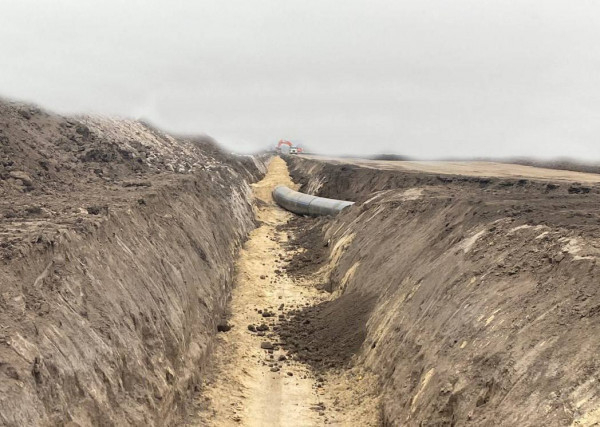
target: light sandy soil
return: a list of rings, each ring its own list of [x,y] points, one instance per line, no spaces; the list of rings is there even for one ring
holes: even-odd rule
[[[348,391],[356,381],[364,381],[364,375],[353,371],[335,377],[315,375],[308,367],[287,357],[275,332],[278,316],[290,309],[319,302],[327,298],[328,294],[317,290],[308,283],[295,282],[279,270],[285,262],[286,251],[282,246],[288,238],[286,231],[278,231],[277,226],[285,224],[292,215],[275,205],[271,197],[271,190],[280,183],[296,188],[289,176],[285,162],[278,157],[271,161],[266,178],[252,186],[257,202],[257,218],[262,224],[250,234],[237,262],[236,283],[230,306],[231,316],[229,320],[233,327],[229,332],[219,334],[215,351],[216,364],[213,376],[198,402],[199,410],[192,424],[219,426],[241,425],[246,426],[317,426],[327,424],[354,425],[343,421],[343,413],[357,413],[366,419],[378,414],[361,414],[357,399],[368,401],[367,409],[377,408],[363,387],[357,395]],[[349,405],[359,410],[334,412],[330,390],[335,393],[335,401],[344,406]],[[248,326],[264,323],[270,327],[263,337],[249,331]],[[276,316],[265,318],[258,313],[259,309],[272,311]],[[273,343],[276,348],[272,351],[260,348],[263,342]],[[363,425],[375,425],[366,421]],[[367,385],[374,383],[369,379]]]
[[[377,169],[415,171],[440,174],[460,175],[481,177],[522,178],[545,180],[554,180],[575,181],[583,183],[600,183],[600,174],[551,169],[513,164],[477,161],[391,161],[328,157],[322,156],[303,155],[302,157],[337,164],[352,164]]]

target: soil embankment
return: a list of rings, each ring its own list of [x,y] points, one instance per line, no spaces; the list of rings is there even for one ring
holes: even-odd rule
[[[325,371],[351,365],[364,367],[379,376],[385,425],[593,425],[600,422],[599,374],[600,291],[597,285],[600,272],[597,262],[600,251],[600,186],[591,182],[584,184],[570,181],[562,176],[529,177],[452,175],[401,170],[387,170],[291,157],[288,162],[293,180],[302,184],[301,190],[321,196],[352,200],[358,203],[333,219],[305,219],[304,229],[291,244],[306,249],[293,259],[287,272],[310,277],[319,262],[328,273],[322,287],[332,292],[333,299],[302,311],[299,316],[310,323],[310,334],[292,323],[286,328],[306,351],[300,358]]]
[[[255,227],[248,184],[261,178],[266,168],[257,158],[226,156],[208,139],[175,138],[139,122],[87,117],[70,118],[50,114],[31,106],[2,102],[0,112],[0,425],[173,425],[188,415],[192,398],[202,381],[216,326],[231,290],[235,257],[248,233]]]

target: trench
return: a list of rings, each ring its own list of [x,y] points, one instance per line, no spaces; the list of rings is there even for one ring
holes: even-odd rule
[[[351,396],[352,381],[342,375],[314,372],[311,367],[297,360],[285,350],[285,344],[278,335],[279,322],[287,318],[289,311],[317,305],[330,297],[329,293],[319,290],[311,280],[297,280],[286,275],[281,269],[290,258],[285,245],[290,232],[285,226],[295,216],[276,205],[271,196],[274,186],[281,184],[297,188],[290,178],[285,161],[274,157],[263,180],[252,185],[256,206],[255,213],[260,226],[251,232],[237,260],[234,285],[229,306],[229,332],[218,334],[214,354],[212,372],[197,402],[197,411],[188,425],[234,426],[318,426],[328,424],[357,425],[352,422],[343,422],[344,414],[340,398]],[[373,425],[365,419],[364,425]]]
[[[39,112],[29,119],[0,102],[0,119],[7,121],[9,163],[0,162],[0,425],[259,425],[280,426],[343,425],[598,425],[600,421],[599,367],[600,295],[597,284],[600,276],[600,188],[598,175],[485,163],[420,163],[314,159],[291,156],[272,159],[265,177],[265,156],[227,156],[209,143],[173,139],[141,124],[87,119],[73,121]],[[302,218],[275,206],[270,193],[280,183],[315,196],[356,201],[356,205],[331,218]],[[223,310],[232,329],[217,333],[224,325]]]

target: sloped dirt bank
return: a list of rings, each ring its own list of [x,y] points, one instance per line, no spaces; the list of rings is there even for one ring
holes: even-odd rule
[[[600,302],[598,257],[600,253],[600,223],[596,207],[600,201],[597,186],[573,183],[516,179],[485,179],[378,170],[288,158],[292,176],[317,195],[355,200],[359,203],[332,220],[310,220],[321,233],[307,233],[299,244],[307,249],[327,246],[323,264],[332,266],[326,287],[337,297],[316,314],[307,309],[301,313],[310,323],[316,334],[296,335],[300,346],[313,349],[308,360],[327,369],[329,361],[346,365],[349,358],[331,358],[327,355],[345,351],[342,343],[353,342],[352,362],[379,376],[385,425],[593,425],[600,422],[599,364]],[[365,315],[361,301],[375,301]],[[297,257],[290,265],[306,261]],[[356,316],[365,319],[355,326]]]
[[[171,137],[141,123],[88,117],[70,118],[54,115],[29,106],[5,102],[0,105],[0,192],[0,425],[173,425],[188,415],[190,400],[202,380],[213,337],[231,287],[234,261],[239,247],[255,225],[250,198],[249,183],[261,178],[266,169],[260,159],[225,155],[208,139],[198,140]]]

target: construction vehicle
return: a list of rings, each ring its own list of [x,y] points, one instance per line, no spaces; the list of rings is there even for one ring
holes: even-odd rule
[[[295,146],[289,141],[285,140],[281,139],[283,140],[280,140],[276,148],[276,152],[280,154],[299,154],[303,152],[302,148],[300,147]]]

